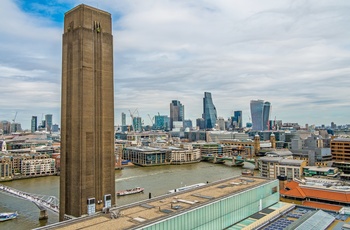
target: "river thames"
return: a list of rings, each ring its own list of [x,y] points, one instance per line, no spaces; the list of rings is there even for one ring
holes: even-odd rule
[[[211,182],[231,177],[240,175],[242,171],[242,167],[233,167],[223,164],[216,164],[201,162],[200,163],[181,165],[172,165],[148,167],[137,167],[139,166],[126,167],[122,170],[115,170],[115,177],[116,191],[137,187],[142,187],[146,190],[142,193],[121,197],[117,197],[117,206],[128,204],[142,200],[148,199],[150,192],[153,197],[162,195],[168,193],[169,190],[193,184]],[[38,221],[39,209],[31,202],[0,193],[0,212],[11,212],[18,211],[19,215],[17,219],[0,222],[0,229],[9,229],[14,230],[27,229],[31,229],[53,223],[58,222],[58,215],[49,211],[48,210],[49,220]],[[59,176],[50,176],[28,179],[16,180],[2,184],[27,192],[37,194],[59,196]],[[246,162],[245,168],[251,168],[254,166]]]

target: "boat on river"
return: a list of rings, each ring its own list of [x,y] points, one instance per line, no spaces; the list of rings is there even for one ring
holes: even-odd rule
[[[187,190],[195,188],[206,185],[206,183],[197,183],[199,184],[195,184],[191,185],[178,188],[173,190],[170,190],[167,192],[172,193],[173,193]]]
[[[244,170],[240,173],[244,176],[254,176],[254,171],[253,171],[249,169],[246,169]]]
[[[134,188],[125,190],[117,191],[116,194],[117,196],[132,195],[130,194],[142,193],[144,190],[144,188],[138,187]]]
[[[13,219],[17,218],[18,215],[17,210],[16,212],[8,213],[0,213],[0,222]]]

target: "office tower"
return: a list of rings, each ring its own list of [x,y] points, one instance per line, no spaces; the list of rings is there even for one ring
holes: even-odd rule
[[[225,121],[225,130],[229,130],[232,129],[232,121],[229,117],[229,119]]]
[[[219,117],[217,120],[218,128],[220,130],[225,130],[225,121],[223,117]]]
[[[134,131],[142,132],[140,131],[142,131],[142,118],[140,117],[133,117],[133,125]]]
[[[8,121],[4,120],[0,122],[0,129],[2,129],[3,134],[9,134],[10,132],[10,124],[12,124]]]
[[[12,123],[10,125],[10,133],[22,132],[20,131],[22,131],[21,124],[16,122]]]
[[[37,116],[32,116],[31,123],[31,131],[33,134],[36,130],[37,131],[38,126],[37,123]]]
[[[251,100],[250,103],[251,114],[252,122],[252,130],[256,130],[259,131],[263,130],[262,124],[263,122],[263,111],[264,101],[262,100]]]
[[[123,111],[121,114],[122,124],[122,126],[126,126],[126,115]]]
[[[173,128],[173,122],[176,121],[184,121],[184,105],[182,105],[180,101],[176,100],[172,100],[172,102],[170,104],[170,130],[174,129]]]
[[[59,132],[59,128],[58,124],[53,124],[52,127],[51,131],[54,132]]]
[[[333,122],[331,122],[331,129],[336,129],[336,124]]]
[[[234,128],[242,128],[242,111],[234,111],[234,122],[236,122],[236,127]]]
[[[170,124],[169,125],[170,121],[170,120],[169,116],[165,115],[155,115],[155,119],[154,128],[156,130],[169,130]]]
[[[332,158],[333,163],[333,167],[337,167],[338,168],[343,172],[344,176],[349,175],[350,173],[350,161],[349,163],[350,155],[350,138],[340,138],[333,136],[331,138],[330,147]]]
[[[113,69],[113,43],[111,15],[104,11],[82,4],[65,13],[62,55],[62,83],[61,116],[61,164],[60,187],[60,221],[64,220],[65,214],[77,217],[86,214],[90,214],[108,208],[115,203],[115,174],[114,169],[115,165],[114,148],[114,112]]]
[[[271,130],[276,130],[275,127],[275,121],[273,120],[269,120],[269,125],[268,129]]]
[[[205,120],[202,118],[197,118],[196,121],[196,128],[201,129],[205,129]]]
[[[193,125],[192,127],[192,120],[184,120],[183,123],[183,128],[186,129],[187,128],[192,129]]]
[[[260,131],[264,130],[268,130],[269,119],[270,115],[271,106],[270,102],[265,102],[262,100],[251,100],[250,105],[251,110],[252,126],[252,130]]]
[[[207,129],[211,129],[215,128],[217,117],[217,112],[212,100],[212,97],[210,92],[206,92],[204,93],[203,104],[203,112],[202,117],[204,120],[204,128]]]
[[[46,114],[45,117],[45,123],[46,131],[51,131],[52,125],[52,114]]]
[[[271,103],[266,101],[265,103],[264,101],[263,112],[263,122],[262,124],[263,130],[269,130],[270,113],[271,111]]]

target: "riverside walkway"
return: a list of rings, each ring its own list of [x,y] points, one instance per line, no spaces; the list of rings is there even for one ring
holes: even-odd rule
[[[34,194],[18,190],[2,184],[0,184],[0,192],[22,199],[30,201],[34,203],[39,209],[40,210],[40,214],[39,219],[48,219],[47,210],[51,210],[53,212],[57,214],[59,213],[59,199],[54,196],[50,196],[44,195]]]

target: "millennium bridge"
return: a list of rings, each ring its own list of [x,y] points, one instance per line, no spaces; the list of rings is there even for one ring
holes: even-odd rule
[[[51,210],[53,212],[57,214],[59,214],[59,199],[54,196],[52,196],[42,195],[25,192],[0,184],[0,192],[15,197],[33,202],[39,209],[40,211],[39,219],[47,219],[48,217],[47,210]]]

